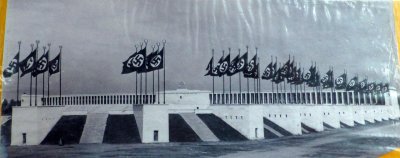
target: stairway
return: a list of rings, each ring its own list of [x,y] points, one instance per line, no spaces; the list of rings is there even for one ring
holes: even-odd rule
[[[224,141],[239,141],[248,140],[248,139],[235,129],[228,124],[223,120],[217,116],[213,114],[197,114],[197,115],[207,126],[214,134],[219,140]]]
[[[289,136],[294,135],[288,131],[272,121],[264,117],[263,119],[264,127],[264,137],[267,139],[273,138],[277,138],[287,136]]]
[[[108,114],[106,113],[89,113],[87,116],[86,124],[85,124],[84,128],[80,141],[80,143],[102,143],[107,120],[108,116]]]
[[[194,113],[182,113],[180,114],[182,117],[192,129],[200,138],[203,141],[219,141],[219,140],[214,134],[200,118]]]

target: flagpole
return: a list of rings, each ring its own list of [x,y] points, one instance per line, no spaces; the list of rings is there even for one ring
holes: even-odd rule
[[[50,104],[49,100],[50,96],[50,86],[49,81],[50,83],[50,73],[51,72],[47,71],[47,78],[48,78],[47,82],[48,80],[47,85],[47,92],[48,90],[47,95],[47,101],[46,105],[49,105]],[[48,62],[50,58],[50,50],[48,56]],[[50,48],[50,42],[49,44],[49,50]],[[48,70],[50,67],[50,65],[47,66],[49,66]]]
[[[271,103],[275,103],[274,100],[274,81],[272,81],[273,80],[275,79],[273,78],[271,78],[271,90],[272,89],[271,91],[272,93]],[[271,54],[271,62],[273,68],[274,66],[274,60]],[[274,75],[275,75],[275,70],[274,68],[274,72],[272,72],[272,69],[271,72],[272,73],[274,73],[274,74],[273,76],[271,77],[276,77]]]
[[[20,106],[19,97],[19,90],[20,74],[20,70],[18,65],[17,68],[17,72],[18,70],[17,75],[17,106]],[[20,60],[20,54],[21,56],[20,51],[21,41],[18,41],[18,46],[19,44],[18,51],[18,55],[17,62],[19,66]]]
[[[147,63],[147,50],[145,52],[144,60],[145,62],[144,61],[145,67],[145,94],[144,99],[145,97],[144,103],[146,104],[148,103],[147,88],[147,72],[148,74],[146,65]],[[146,48],[147,49],[147,45],[148,41],[146,40],[144,40],[145,44],[145,50]]]
[[[59,92],[59,98],[60,96],[59,101],[61,106],[62,104],[61,98],[62,94],[62,45],[59,46],[60,50],[60,57],[59,62],[60,66],[59,64],[60,70],[60,74],[59,78],[60,76],[59,81],[60,79],[59,87],[60,85]]]
[[[233,96],[232,95],[231,82],[231,74],[229,77],[229,84],[230,96],[229,97]],[[229,54],[230,57],[231,49],[232,48],[228,48]],[[231,62],[230,60],[229,62]],[[229,64],[230,66],[230,63]],[[229,67],[229,66],[228,65],[228,67]],[[229,72],[229,69],[228,70]],[[230,98],[230,100],[231,100],[231,99]]]
[[[240,97],[237,98],[241,98],[239,100],[239,104],[242,104],[242,100],[241,89],[241,73],[239,70],[239,93]],[[240,54],[240,48],[238,49],[239,55],[239,61],[241,57]]]
[[[163,104],[165,104],[165,99],[166,101],[165,96],[165,81],[166,83],[165,79],[166,65],[165,61],[166,63],[166,53],[165,48],[166,40],[163,41],[164,54],[163,61],[164,59],[163,65],[164,63],[164,69],[163,67],[164,71],[163,75],[164,81],[163,79],[164,83],[163,87],[164,91]]]
[[[139,104],[138,99],[138,84],[137,79],[138,81],[138,74],[136,70],[135,75],[135,104]],[[138,52],[138,45],[135,45],[136,53]]]
[[[226,101],[225,96],[225,87],[224,80],[225,82],[224,77],[225,76],[223,73],[222,77],[223,81],[223,85],[222,98],[222,104],[225,104],[225,99]],[[224,59],[224,50],[222,50],[222,56],[223,54],[222,58]]]
[[[155,79],[154,78],[155,74],[153,69],[152,74],[152,85],[153,83],[152,88],[152,98],[154,96],[155,92]],[[151,46],[153,47],[153,53],[155,49],[155,45]],[[158,53],[159,49],[158,51],[158,48],[156,53]],[[151,102],[152,104],[154,103],[152,102]],[[153,102],[153,99],[152,100]]]
[[[34,65],[34,71],[33,72],[37,71],[36,70],[36,64],[38,56],[38,50],[39,52],[38,44],[41,42],[38,40],[36,40],[36,45],[37,51],[35,55],[36,55]],[[37,74],[35,77],[35,106],[37,106]]]
[[[30,75],[31,73],[30,84],[30,106],[32,106],[32,84],[33,76],[31,71]],[[33,50],[34,44],[31,44],[31,52],[33,52]]]
[[[216,103],[214,101],[214,97],[215,89],[214,84],[215,80],[214,82],[214,77],[215,77],[213,73],[214,65],[213,67],[214,63],[214,49],[212,49],[212,63],[211,67],[212,79],[212,104]]]
[[[44,71],[42,75],[43,79],[42,94],[42,105],[44,105],[44,101],[45,91],[45,74]],[[44,49],[43,56],[44,56],[46,52],[45,53],[46,48],[47,47],[43,46],[43,51]]]
[[[247,89],[248,91],[247,104],[251,103],[250,102],[250,98],[249,100],[250,96],[249,85],[249,79],[247,76],[246,80],[247,78]],[[248,46],[246,46],[247,52],[248,54]]]

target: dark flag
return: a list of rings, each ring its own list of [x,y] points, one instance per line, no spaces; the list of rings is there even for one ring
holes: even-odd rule
[[[335,89],[339,90],[341,89],[345,89],[347,85],[347,74],[345,73],[339,76],[335,79]]]
[[[316,72],[316,68],[315,66],[311,66],[309,69],[309,71],[303,75],[303,81],[306,82],[307,85],[314,84],[311,82],[315,82]]]
[[[369,84],[368,83],[368,87],[367,92],[370,93],[374,92],[375,88],[375,83],[374,82]]]
[[[125,74],[137,71],[138,73],[145,72],[146,70],[145,57],[146,59],[145,53],[146,55],[146,48],[145,48],[137,52],[130,56],[127,60],[123,62],[123,67],[122,74]]]
[[[330,69],[322,79],[321,78],[322,88],[326,89],[324,88],[332,88],[334,86],[333,77],[333,71],[331,70]]]
[[[218,68],[218,72],[219,76],[223,76],[223,75],[227,74],[227,72],[229,68],[230,58],[230,54],[227,54],[229,55],[225,57],[225,58],[220,64]]]
[[[237,67],[239,60],[239,55],[237,56],[230,62],[229,67],[227,73],[228,76],[232,76],[238,72]]]
[[[385,93],[389,92],[389,83],[387,83],[383,85],[382,88],[382,92]]]
[[[307,82],[307,85],[310,87],[316,87],[320,86],[320,77],[319,72],[316,72],[314,76],[311,81]]]
[[[290,59],[281,67],[281,71],[280,72],[283,77],[289,77],[290,75],[291,63]]]
[[[164,68],[163,67],[163,63],[164,51],[164,47],[161,51],[157,52],[158,51],[153,52],[147,56],[147,71],[152,71],[160,69]]]
[[[287,76],[287,81],[292,84],[294,84],[294,83],[296,80],[295,76],[296,78],[296,73],[297,69],[296,66],[291,65],[288,77]]]
[[[223,57],[221,57],[218,62],[216,66],[214,67],[212,72],[212,76],[221,76],[219,73],[219,68],[221,64],[223,61]]]
[[[256,72],[258,71],[257,66],[257,55],[255,55],[249,62],[247,65],[247,66],[244,71],[244,77],[247,78],[257,78],[255,77],[257,74]]]
[[[276,73],[272,79],[273,82],[277,84],[278,84],[283,81],[284,81],[284,78],[281,74],[282,69],[280,67],[276,72]]]
[[[295,79],[293,83],[293,84],[297,84],[298,85],[303,83],[303,76],[302,72],[300,68],[298,68],[295,72]]]
[[[273,62],[271,62],[266,68],[263,73],[262,78],[262,79],[267,80],[274,78],[274,77],[276,74],[276,70],[277,64],[275,63],[274,65]]]
[[[204,75],[206,76],[210,76],[208,75],[212,76],[213,68],[213,57],[212,57],[207,65],[206,71],[208,72]]]
[[[245,54],[240,57],[238,62],[237,63],[237,67],[236,65],[237,71],[237,72],[241,72],[245,70],[248,64],[248,53],[246,52]]]
[[[19,63],[19,67],[22,73],[21,76],[22,77],[26,74],[34,71],[35,69],[36,58],[37,48],[31,52],[23,61]]]
[[[364,81],[359,82],[358,86],[359,85],[358,91],[359,89],[359,93],[360,92],[362,93],[367,92],[368,88],[368,83],[367,79],[362,80]]]
[[[19,63],[18,64],[19,56],[19,51],[16,56],[11,60],[8,66],[3,72],[3,77],[7,78],[12,76],[13,74],[18,73],[19,65],[18,67]]]
[[[49,62],[49,74],[51,75],[59,72],[60,70],[60,55],[61,54],[57,55],[54,59]]]
[[[353,77],[348,83],[346,87],[346,91],[351,91],[351,90],[355,91],[359,90],[357,89],[358,87],[358,77],[356,76],[357,77]]]
[[[46,72],[48,69],[49,63],[48,59],[48,55],[49,51],[48,51],[40,57],[37,61],[35,65],[36,69],[35,70],[32,74],[33,76],[37,76],[39,74]]]
[[[382,83],[378,83],[380,84],[376,84],[374,92],[377,93],[383,92],[382,91],[382,85],[383,87]]]

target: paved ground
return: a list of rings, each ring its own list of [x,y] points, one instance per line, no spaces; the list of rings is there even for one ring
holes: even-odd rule
[[[299,136],[294,136],[277,139],[255,141],[233,142],[195,143],[176,143],[154,144],[132,144],[118,145],[104,144],[82,145],[52,146],[7,147],[0,148],[0,157],[7,157],[6,153],[10,157],[108,157],[164,157],[168,158],[187,157],[222,157],[227,158],[244,157],[248,158],[259,157],[277,157],[281,158],[306,157],[322,158],[339,157],[376,157],[393,149],[400,146],[400,123],[385,121],[387,122],[367,126],[363,126],[346,129],[336,129],[319,133]]]

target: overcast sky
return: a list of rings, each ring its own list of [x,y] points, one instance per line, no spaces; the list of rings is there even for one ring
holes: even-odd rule
[[[334,2],[298,0],[95,0],[13,0],[8,3],[4,60],[5,67],[18,51],[17,41],[22,40],[21,59],[27,56],[30,50],[30,44],[40,39],[40,54],[44,53],[41,47],[51,41],[51,59],[59,53],[58,45],[63,45],[63,70],[63,94],[116,93],[134,92],[135,74],[121,75],[122,62],[135,51],[134,45],[149,39],[149,52],[155,43],[165,39],[167,43],[166,47],[167,89],[177,89],[179,81],[185,82],[185,88],[194,89],[211,90],[211,77],[204,77],[206,65],[211,56],[211,49],[216,49],[215,58],[219,58],[223,51],[231,47],[233,56],[238,53],[238,47],[245,51],[245,46],[249,45],[250,57],[256,53],[254,47],[258,47],[262,71],[270,61],[271,56],[277,56],[279,62],[285,62],[289,55],[294,55],[297,62],[307,69],[312,61],[316,61],[321,73],[325,73],[333,65],[336,77],[346,69],[351,78],[355,73],[362,77],[367,75],[370,81],[388,81],[393,73],[396,55],[392,6],[391,1],[382,2]],[[4,81],[4,96],[11,98],[15,96],[16,88],[16,74],[12,77]],[[58,94],[58,74],[51,77],[50,88],[52,94]],[[29,74],[21,79],[21,92],[29,93]],[[263,89],[268,90],[271,81],[262,81]],[[237,75],[231,78],[235,91],[238,80]],[[217,89],[221,89],[221,79],[216,77]],[[42,76],[38,80],[40,92],[42,87]],[[151,80],[151,72],[147,78]]]

